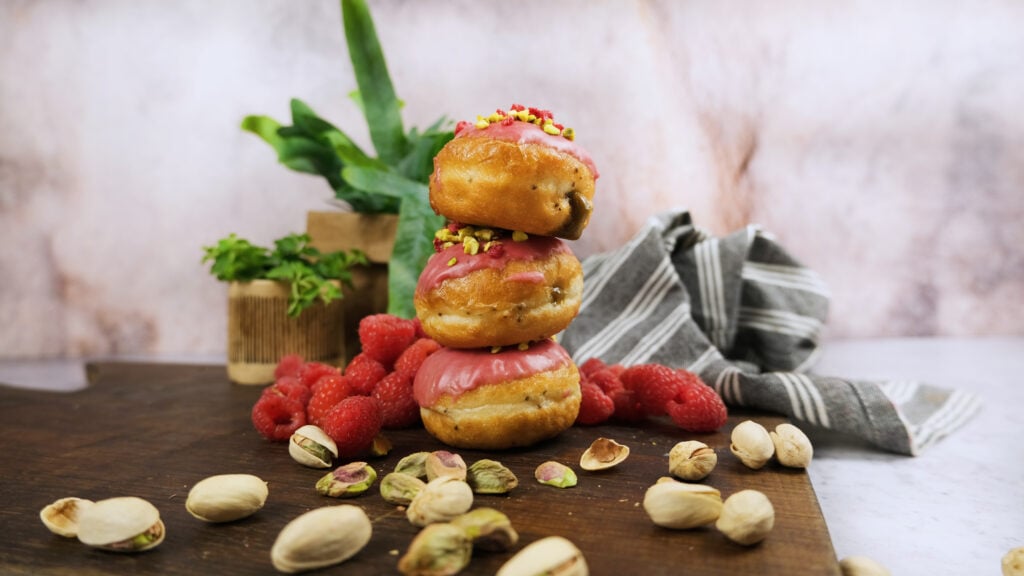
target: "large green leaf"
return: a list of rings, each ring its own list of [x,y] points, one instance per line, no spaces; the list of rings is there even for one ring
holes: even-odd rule
[[[379,158],[386,164],[394,166],[405,154],[407,144],[400,114],[400,104],[393,87],[381,46],[378,40],[371,14],[365,0],[341,0],[343,23],[350,56],[371,138]]]
[[[430,206],[427,185],[413,181],[393,172],[369,168],[348,167],[343,170],[343,177],[351,186],[371,192],[401,199],[395,244],[388,266],[389,297],[388,312],[408,319],[414,316],[413,296],[419,276],[433,252],[433,237],[436,230],[444,225],[444,218],[434,213]]]

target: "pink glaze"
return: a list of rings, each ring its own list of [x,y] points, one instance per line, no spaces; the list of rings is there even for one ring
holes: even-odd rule
[[[506,276],[505,280],[508,282],[513,282],[535,284],[543,284],[546,279],[543,273],[535,271],[529,272],[522,272]]]
[[[585,150],[573,141],[561,136],[548,134],[540,127],[532,123],[520,121],[515,121],[507,125],[500,122],[490,124],[486,128],[480,129],[473,125],[468,125],[456,134],[455,138],[490,137],[495,139],[523,144],[541,144],[573,156],[586,165],[592,174],[595,181],[599,178],[599,174],[591,157]]]
[[[462,244],[456,244],[430,257],[418,280],[416,295],[422,295],[435,289],[446,279],[462,277],[476,271],[489,268],[498,269],[504,268],[510,261],[532,261],[545,259],[555,254],[572,253],[567,244],[554,237],[531,236],[525,241],[517,242],[510,239],[502,239],[500,251],[479,252],[475,255],[465,254]],[[540,272],[515,274],[506,280],[510,281],[530,282],[545,281]],[[454,257],[455,265],[447,265]]]
[[[498,353],[492,353],[487,349],[461,349],[443,348],[427,357],[416,374],[414,385],[414,398],[420,406],[433,406],[440,397],[447,395],[455,398],[480,386],[520,379],[539,373],[558,369],[570,363],[571,359],[566,350],[552,340],[546,340],[531,345],[528,350],[522,351],[515,348],[507,348]]]

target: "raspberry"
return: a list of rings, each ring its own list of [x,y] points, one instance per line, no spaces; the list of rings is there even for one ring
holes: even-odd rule
[[[683,380],[684,385],[695,385],[706,386],[707,384],[696,374],[685,369],[675,369],[676,374]]]
[[[613,415],[613,419],[620,422],[631,423],[639,422],[645,419],[646,415],[642,405],[636,397],[633,391],[623,388],[619,388],[608,394],[611,398],[615,406]]]
[[[373,397],[361,396],[351,396],[344,399],[331,409],[323,419],[322,428],[337,444],[339,459],[350,459],[365,453],[372,446],[374,439],[380,431],[382,422],[382,415],[379,403]]]
[[[433,340],[428,338],[422,338],[417,340],[402,353],[396,361],[394,367],[394,372],[399,372],[407,376],[411,379],[416,373],[427,357],[441,348],[440,344]]]
[[[651,415],[661,415],[665,414],[667,404],[679,394],[681,388],[687,384],[682,376],[677,374],[674,369],[658,364],[644,364],[630,367],[622,372],[620,379],[626,389],[632,390],[643,407],[645,412]]]
[[[688,432],[712,432],[724,425],[727,419],[727,409],[719,395],[709,386],[702,384],[698,385],[687,385],[682,387],[679,395],[666,406],[668,414],[676,425]]]
[[[272,385],[266,387],[262,393],[262,397],[270,394],[284,396],[299,401],[302,405],[304,409],[308,405],[309,401],[312,396],[310,389],[300,383],[295,377],[289,376],[282,376]]]
[[[351,395],[351,387],[347,379],[343,376],[335,374],[325,376],[319,381],[316,389],[306,408],[309,422],[322,427],[323,419],[330,410],[340,402]]]
[[[282,395],[274,394],[267,394],[261,396],[254,405],[251,414],[252,423],[258,432],[267,439],[277,441],[288,440],[296,429],[306,424],[306,412],[299,401]]]
[[[416,338],[419,339],[427,337],[425,333],[422,328],[422,324],[419,318],[417,317],[412,319],[415,329]]]
[[[579,367],[580,372],[588,377],[601,370],[607,368],[606,364],[598,358],[594,357],[589,359],[581,365]]]
[[[290,354],[282,357],[275,369],[274,374],[275,379],[279,379],[284,376],[298,377],[297,376],[304,363],[303,358],[297,354]]]
[[[340,370],[333,366],[327,364],[316,362],[308,362],[301,367],[298,374],[299,382],[315,391],[315,385],[324,375],[335,375],[340,374]]]
[[[363,352],[355,356],[346,368],[344,374],[350,385],[352,394],[365,395],[370,395],[375,387],[388,373],[388,369],[375,359]]]
[[[402,352],[411,345],[416,338],[416,329],[414,321],[387,314],[374,314],[363,318],[359,324],[358,333],[363,352],[374,358],[389,369]]]
[[[382,415],[382,427],[388,429],[406,428],[414,426],[420,422],[420,409],[413,396],[413,384],[412,375],[401,371],[394,371],[377,384],[372,395],[380,404]]]
[[[599,386],[604,393],[610,396],[620,390],[624,389],[624,386],[620,379],[615,366],[598,371],[588,376],[588,380]]]
[[[576,424],[587,425],[594,425],[602,423],[608,420],[615,410],[615,402],[597,385],[585,379],[581,381],[581,389],[582,399]]]

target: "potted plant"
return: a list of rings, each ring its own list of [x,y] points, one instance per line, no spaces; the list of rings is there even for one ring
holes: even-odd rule
[[[384,311],[407,319],[415,315],[412,298],[419,275],[432,251],[434,232],[444,224],[444,219],[430,208],[427,183],[433,168],[433,157],[454,136],[443,117],[423,131],[413,128],[406,132],[400,115],[401,103],[395,93],[369,10],[364,0],[341,0],[344,31],[358,89],[349,95],[365,116],[376,157],[365,152],[345,133],[316,114],[307,104],[295,98],[291,102],[292,125],[286,127],[268,116],[251,115],[243,119],[242,128],[259,136],[274,148],[281,163],[292,170],[322,176],[334,191],[334,197],[351,209],[351,213],[310,213],[306,229],[314,244],[324,250],[359,248],[369,255],[371,263],[386,260],[386,277],[381,269],[375,280],[373,267],[365,277],[357,274],[353,298],[347,298],[346,306],[365,307],[348,316],[348,334],[354,334],[359,319],[368,313]],[[386,281],[386,308],[380,301],[382,281]]]
[[[227,369],[230,381],[242,384],[266,384],[274,381],[274,367],[285,354],[298,354],[307,360],[344,366],[346,356],[341,285],[351,283],[352,267],[366,262],[365,255],[358,251],[322,253],[310,244],[308,235],[292,234],[276,240],[273,250],[251,244],[231,233],[212,246],[204,246],[203,263],[210,262],[210,271],[218,280],[229,282]]]

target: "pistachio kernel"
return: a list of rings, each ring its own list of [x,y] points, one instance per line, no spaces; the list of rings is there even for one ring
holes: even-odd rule
[[[469,466],[467,473],[467,481],[475,493],[484,494],[506,494],[518,485],[518,479],[512,471],[497,461],[488,459],[481,459]]]
[[[569,488],[577,485],[577,476],[571,468],[565,465],[555,461],[547,461],[538,466],[535,470],[535,478],[540,483],[561,488]]]
[[[405,474],[418,478],[427,478],[425,463],[429,452],[423,451],[411,454],[400,459],[395,467],[394,472]]]
[[[336,469],[320,478],[316,484],[316,490],[320,495],[338,498],[344,498],[353,497],[366,492],[376,479],[377,475],[374,469],[365,462],[353,462]]]
[[[409,505],[418,493],[427,485],[420,479],[404,473],[393,472],[384,476],[380,484],[380,492],[383,499],[389,503],[399,505]]]
[[[450,524],[461,528],[471,541],[474,548],[487,551],[500,552],[508,550],[517,544],[519,538],[518,534],[512,527],[509,518],[503,513],[489,506],[474,509],[451,520]]]
[[[426,475],[428,481],[441,477],[448,477],[460,480],[465,480],[467,475],[467,466],[463,458],[457,454],[443,450],[438,450],[428,454],[424,463]]]
[[[458,573],[469,564],[473,545],[464,530],[451,524],[438,523],[429,525],[420,531],[412,541],[408,549],[398,562],[398,570],[406,576],[433,574],[437,575]]]

